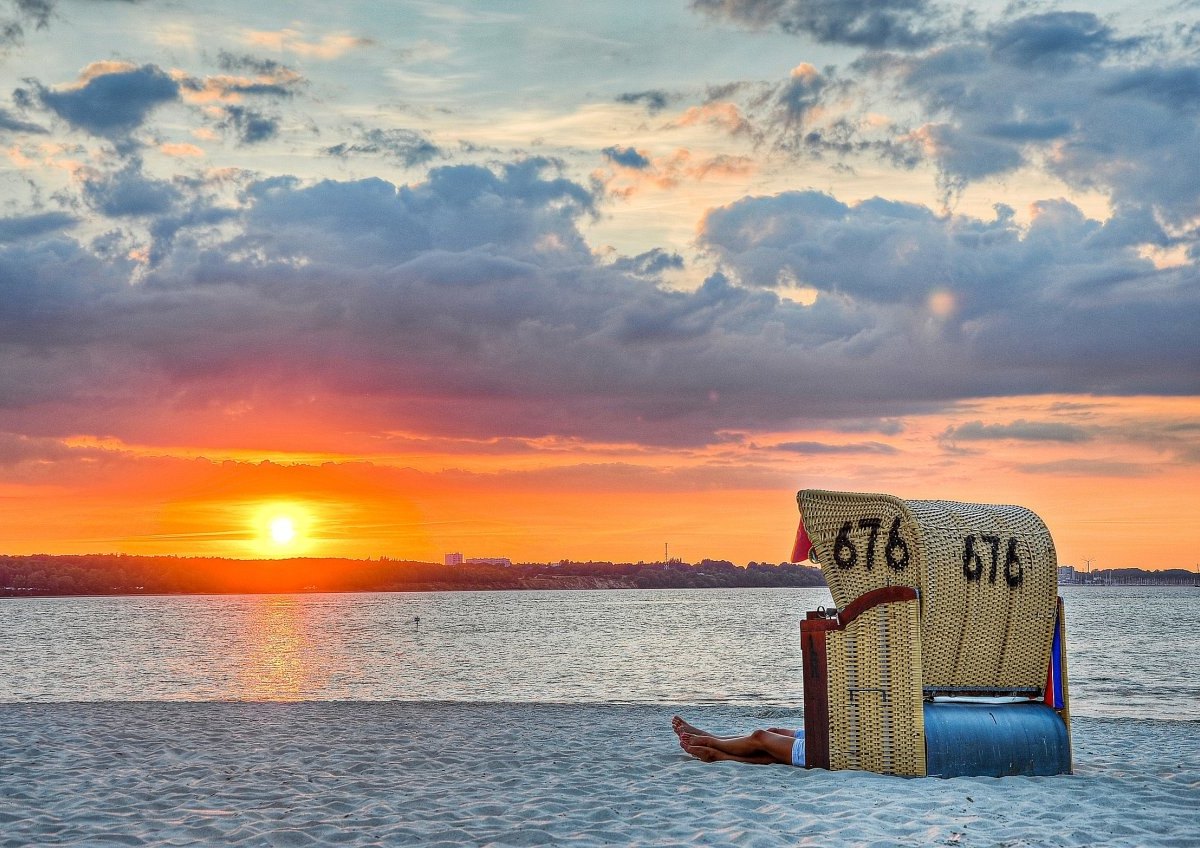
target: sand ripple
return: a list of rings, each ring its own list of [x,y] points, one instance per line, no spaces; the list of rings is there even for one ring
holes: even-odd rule
[[[1076,720],[1076,777],[906,780],[859,773],[700,763],[682,754],[668,725],[672,709],[644,706],[406,703],[270,704],[0,704],[0,848],[37,845],[272,846],[362,846],[701,845],[1200,846],[1200,729],[1195,722]],[[799,714],[773,709],[769,717],[743,707],[704,706],[686,712],[692,721],[720,732],[799,720]]]

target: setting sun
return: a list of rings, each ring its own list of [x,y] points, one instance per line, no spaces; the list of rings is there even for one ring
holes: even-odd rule
[[[293,541],[296,535],[295,525],[292,519],[286,516],[279,516],[271,520],[270,527],[270,533],[272,540],[276,543],[281,545],[289,543]]]
[[[313,541],[314,516],[311,510],[301,504],[290,502],[274,502],[256,505],[250,521],[253,535],[251,540],[255,555],[271,557],[302,555],[310,551]]]

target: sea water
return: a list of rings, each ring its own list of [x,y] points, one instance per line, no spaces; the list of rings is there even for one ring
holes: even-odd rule
[[[802,705],[799,626],[806,610],[832,603],[825,589],[638,590],[31,598],[0,600],[0,702],[74,701],[433,700],[505,702],[736,704],[791,707]],[[1060,587],[1067,609],[1071,713],[1081,716],[1200,720],[1200,661],[1193,642],[1200,627],[1200,590],[1187,587]]]

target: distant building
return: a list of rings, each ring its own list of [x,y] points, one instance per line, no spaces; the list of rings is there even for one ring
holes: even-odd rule
[[[483,565],[491,565],[507,567],[511,566],[511,560],[506,557],[496,557],[492,558],[484,557],[470,558],[465,560],[466,564]]]
[[[1060,585],[1072,585],[1078,582],[1076,571],[1074,566],[1059,566],[1057,570],[1057,583]]]
[[[444,564],[448,566],[458,565],[462,565],[464,561],[464,556],[460,553],[447,553],[444,557]]]

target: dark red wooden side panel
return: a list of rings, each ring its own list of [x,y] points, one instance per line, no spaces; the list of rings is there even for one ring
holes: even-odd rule
[[[829,769],[829,720],[827,674],[826,632],[837,624],[834,620],[814,618],[801,621],[801,645],[802,649],[805,735],[805,764],[811,768]]]

